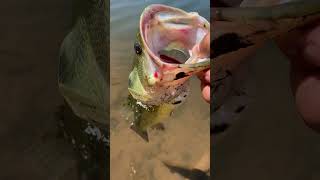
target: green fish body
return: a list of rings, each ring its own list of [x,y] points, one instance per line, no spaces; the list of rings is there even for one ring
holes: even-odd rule
[[[140,27],[134,47],[135,55],[132,70],[129,76],[128,90],[135,116],[132,128],[139,134],[146,139],[148,128],[157,125],[169,117],[176,108],[184,102],[189,92],[188,79],[193,75],[199,72],[210,68],[210,61],[209,52],[205,57],[200,57],[195,47],[199,45],[206,35],[208,35],[210,26],[207,20],[195,13],[188,13],[179,9],[167,6],[156,4],[147,7],[143,12],[140,18]]]
[[[108,37],[109,28],[108,24],[109,14],[107,4],[105,0],[91,1],[82,1],[83,4],[76,2],[80,4],[78,14],[76,13],[72,30],[66,37],[63,42],[60,49],[58,76],[58,83],[60,92],[75,114],[81,118],[98,122],[104,124],[108,124],[108,114],[106,113],[108,108],[106,99],[108,78],[107,77],[107,61],[109,57],[108,50],[109,46]]]

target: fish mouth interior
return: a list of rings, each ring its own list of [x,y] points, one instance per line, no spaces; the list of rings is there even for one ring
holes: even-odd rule
[[[164,54],[160,54],[160,56],[159,56],[162,61],[168,63],[183,64],[176,58],[174,58],[170,56],[168,56]]]
[[[207,21],[199,15],[193,15],[183,12],[166,9],[162,10],[157,12],[153,11],[145,14],[141,22],[141,29],[142,39],[144,40],[145,46],[149,54],[155,59],[159,60],[163,63],[178,64],[183,64],[192,56],[191,52],[192,48],[198,44],[204,37],[208,33],[208,29],[206,26]]]
[[[158,55],[161,61],[166,63],[177,64],[181,64],[188,60],[190,56],[191,55],[187,52],[184,52],[180,50],[176,49],[171,49],[169,50],[160,50],[158,53]]]

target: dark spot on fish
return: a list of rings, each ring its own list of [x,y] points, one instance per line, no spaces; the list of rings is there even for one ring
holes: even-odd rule
[[[235,33],[228,33],[218,37],[211,42],[211,52],[214,53],[210,55],[212,56],[210,57],[215,58],[221,55],[231,52],[236,51],[242,48],[245,48],[254,44],[246,39],[247,38],[242,37]]]
[[[156,124],[150,128],[163,131],[165,130],[165,126],[161,123],[157,123],[159,124]]]
[[[226,74],[229,76],[232,76],[232,74],[230,70],[226,70]]]
[[[229,77],[228,73],[227,75],[221,78],[216,79],[212,82],[217,83],[224,80]]]
[[[266,30],[258,30],[244,37],[248,38],[252,36],[256,36],[260,34],[263,34],[269,31]],[[274,28],[269,29],[271,30]]]
[[[188,96],[186,95],[182,96],[184,97]]]
[[[210,134],[218,134],[223,132],[229,128],[230,126],[229,124],[225,123],[218,125],[214,125],[214,126],[210,128]]]
[[[235,91],[235,95],[238,96],[247,95],[245,91],[239,90],[240,91]]]
[[[182,72],[178,72],[180,73],[177,73],[175,79],[173,80],[177,80],[183,78],[187,76],[186,73]]]
[[[211,1],[210,6],[213,7],[230,7],[230,5],[227,5],[224,1],[218,0],[213,0],[215,1]]]
[[[220,82],[218,83],[216,83],[212,88],[214,93],[215,92],[219,90],[219,89],[223,84]]]
[[[239,113],[243,111],[244,110],[246,106],[244,105],[239,106],[234,112],[237,113]]]
[[[302,21],[303,21],[309,16],[305,15],[303,16],[302,17]]]
[[[218,111],[221,107],[221,105],[213,105],[212,108],[213,113],[214,112]]]
[[[177,101],[172,103],[172,104],[177,105],[175,104],[179,104],[183,101]]]
[[[136,54],[140,55],[142,53],[142,49],[140,44],[137,42],[135,42],[134,45],[134,49]]]

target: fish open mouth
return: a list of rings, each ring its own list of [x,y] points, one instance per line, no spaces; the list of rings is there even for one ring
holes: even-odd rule
[[[160,54],[160,58],[163,62],[170,63],[182,64],[180,61],[172,57],[168,56],[165,54]]]
[[[183,52],[179,50],[175,49],[173,49],[168,51],[162,50],[161,49],[158,53],[159,57],[162,62],[174,64],[180,64],[185,63],[190,56],[188,52]]]
[[[209,31],[209,24],[206,19],[200,16],[196,13],[188,13],[182,10],[167,6],[163,5],[150,5],[144,12],[141,17],[140,22],[140,32],[143,44],[151,58],[158,64],[184,64],[192,55],[192,49],[198,44],[199,44],[204,37]]]

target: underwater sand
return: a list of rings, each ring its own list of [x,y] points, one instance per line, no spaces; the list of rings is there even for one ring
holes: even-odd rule
[[[137,1],[128,3],[128,1],[111,1],[111,48],[110,52],[111,60],[111,122],[111,138],[111,151],[110,155],[111,165],[111,180],[149,180],[153,179],[162,180],[180,180],[182,177],[178,174],[170,172],[168,168],[164,166],[163,161],[188,167],[192,167],[195,163],[199,161],[202,155],[208,151],[210,147],[210,138],[209,134],[210,130],[209,124],[210,112],[209,105],[202,99],[200,89],[200,81],[194,77],[191,82],[191,93],[186,102],[175,111],[172,117],[164,123],[165,130],[151,130],[149,133],[149,143],[146,142],[129,127],[132,120],[131,112],[122,105],[126,100],[128,93],[127,86],[128,78],[132,65],[134,55],[133,46],[138,26],[139,19],[141,12],[146,5],[155,2],[162,2],[167,3],[171,1]],[[181,3],[173,4],[186,10],[208,9],[208,0],[207,4],[188,1]],[[208,14],[207,10],[205,14]]]

